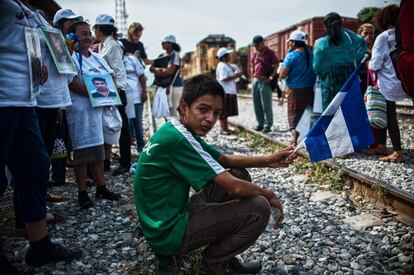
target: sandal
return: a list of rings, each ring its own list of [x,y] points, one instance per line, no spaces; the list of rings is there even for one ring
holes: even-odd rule
[[[365,151],[366,154],[371,155],[388,155],[389,153],[385,145],[377,145],[376,147],[370,148]]]
[[[404,161],[403,156],[401,152],[402,151],[394,151],[394,152],[384,157],[379,158],[380,161],[389,162],[402,163]]]

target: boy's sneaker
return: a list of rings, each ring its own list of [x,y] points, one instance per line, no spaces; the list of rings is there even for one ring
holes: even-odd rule
[[[166,256],[158,254],[155,255],[156,264],[155,262],[156,268],[156,274],[161,275],[175,275],[178,273],[177,272],[174,261],[172,256]]]
[[[246,263],[242,262],[238,256],[233,258],[229,261],[229,266],[231,271],[236,273],[243,274],[257,274],[261,271],[262,267],[261,263],[257,261],[253,262]]]
[[[42,252],[34,249],[30,247],[27,251],[25,257],[26,263],[33,266],[40,266],[48,263],[53,262],[68,260],[74,259],[82,254],[81,250],[77,248],[67,248],[61,245],[55,244],[54,249],[47,253]]]
[[[118,201],[121,197],[121,195],[114,193],[110,191],[105,186],[103,187],[97,187],[95,195],[96,200],[97,199],[105,199],[109,200]]]

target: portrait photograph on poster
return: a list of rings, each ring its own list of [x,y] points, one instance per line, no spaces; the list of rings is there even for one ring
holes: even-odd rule
[[[112,78],[110,74],[97,75],[83,74],[84,82],[87,88],[89,97],[92,105],[94,107],[107,106],[120,105],[122,104],[115,85]]]
[[[30,77],[31,81],[30,82],[31,99],[35,97],[39,94],[40,90],[41,72],[41,50],[39,38],[37,29],[29,28],[25,28],[25,37],[28,59],[29,63]]]
[[[59,73],[76,74],[76,69],[69,51],[67,47],[62,34],[60,30],[52,28],[41,27],[41,30],[53,59]]]

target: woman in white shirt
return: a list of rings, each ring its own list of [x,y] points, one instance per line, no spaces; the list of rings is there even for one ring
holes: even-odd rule
[[[145,144],[143,137],[143,122],[142,124],[143,106],[147,99],[146,82],[144,72],[144,68],[140,62],[134,54],[128,54],[124,56],[124,63],[127,77],[127,81],[126,94],[128,99],[127,110],[129,109],[129,105],[132,104],[136,115],[132,118],[130,118],[131,122],[131,137],[133,132],[136,139],[137,151],[141,152]]]
[[[86,191],[86,177],[87,167],[89,166],[91,170],[93,178],[97,185],[95,197],[105,199],[114,200],[118,200],[120,196],[109,191],[105,186],[103,160],[105,159],[102,117],[103,107],[93,107],[89,99],[88,92],[82,78],[82,74],[90,74],[97,75],[114,73],[113,72],[103,58],[89,50],[92,43],[92,39],[91,30],[89,24],[85,22],[76,22],[70,28],[80,41],[81,48],[81,52],[74,52],[72,57],[75,63],[78,73],[78,75],[69,80],[69,86],[72,104],[66,111],[68,127],[73,149],[73,159],[76,181],[78,185],[78,202],[82,208],[88,208],[94,206]]]
[[[396,75],[395,70],[390,57],[390,46],[395,45],[395,26],[399,11],[399,8],[395,5],[391,5],[382,9],[376,14],[375,21],[377,29],[382,30],[375,40],[372,50],[372,56],[369,64],[369,68],[377,77],[380,90],[386,100],[387,108],[387,129],[381,129],[377,130],[378,138],[378,146],[386,149],[386,130],[388,129],[394,152],[384,157],[379,158],[379,160],[384,161],[403,162],[403,156],[401,146],[401,141],[400,132],[397,119],[395,102],[403,100],[406,96],[402,88],[401,84]]]
[[[168,56],[170,57],[166,68],[156,67],[155,68],[154,64],[150,67],[150,71],[154,74],[155,77],[167,77],[171,78],[172,82],[168,88],[169,90],[170,88],[169,95],[171,103],[170,105],[171,109],[171,116],[174,116],[178,118],[178,113],[177,111],[182,93],[182,89],[183,83],[181,78],[180,73],[181,62],[179,54],[181,47],[177,44],[176,39],[174,35],[168,35],[163,38],[161,44],[164,51],[158,58],[162,58]]]
[[[234,65],[230,63],[230,55],[233,51],[223,47],[218,50],[216,56],[220,61],[217,66],[216,71],[216,78],[223,88],[225,92],[225,96],[222,114],[221,114],[220,118],[221,134],[226,135],[233,134],[233,131],[229,131],[228,125],[227,118],[231,116],[238,116],[237,93],[237,87],[236,82],[237,78],[242,77],[242,72]]]

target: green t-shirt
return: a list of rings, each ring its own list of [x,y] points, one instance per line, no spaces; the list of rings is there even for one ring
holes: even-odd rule
[[[189,213],[188,208],[190,187],[198,191],[210,183],[215,176],[223,172],[224,168],[216,161],[220,157],[220,152],[208,145],[198,136],[192,135],[177,119],[171,119],[158,130],[150,139],[144,148],[138,161],[138,165],[134,183],[135,204],[145,238],[155,252],[164,255],[171,255],[179,248],[183,240],[189,219]]]

